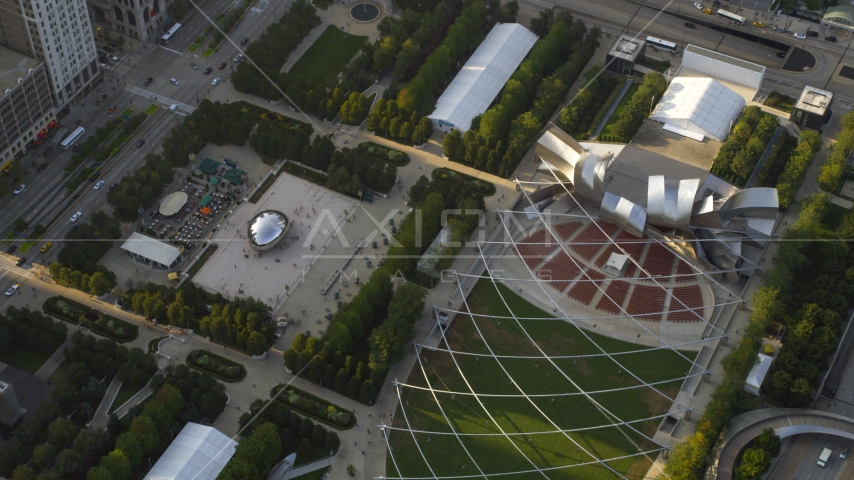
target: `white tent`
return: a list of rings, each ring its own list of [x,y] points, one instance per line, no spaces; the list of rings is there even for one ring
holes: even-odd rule
[[[455,128],[462,131],[468,130],[474,117],[483,113],[496,97],[512,74],[516,70],[533,46],[538,36],[519,24],[496,24],[438,100],[435,111],[427,117],[432,120],[434,128],[446,132]]]
[[[226,464],[234,454],[237,443],[222,433],[212,427],[188,422],[171,444],[144,478],[146,480],[215,480]]]
[[[177,248],[161,241],[141,234],[137,232],[133,232],[131,236],[125,241],[121,248],[133,256],[141,257],[144,259],[158,263],[166,267],[170,267],[180,255],[181,251]]]
[[[727,137],[731,126],[737,119],[746,104],[743,97],[712,78],[678,77],[673,80],[665,93],[656,106],[650,118],[656,121],[676,126],[723,142]]]
[[[773,358],[758,352],[759,363],[755,365],[749,373],[745,383],[744,389],[749,392],[758,395],[762,384],[770,368]]]

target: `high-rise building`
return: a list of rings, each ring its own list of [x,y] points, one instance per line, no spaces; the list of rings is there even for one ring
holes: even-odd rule
[[[0,46],[0,169],[4,168],[18,154],[25,151],[28,143],[39,142],[46,137],[49,130],[57,127],[54,105],[44,64],[34,59]]]
[[[0,0],[0,44],[43,62],[46,68],[55,106],[58,110],[77,100],[80,95],[86,93],[99,73],[93,33],[87,12],[85,0]]]
[[[0,423],[10,426],[13,426],[21,417],[26,411],[19,406],[13,385],[0,381]]]
[[[162,24],[168,16],[166,9],[172,2],[168,0],[88,0],[91,18],[96,29],[107,28],[141,41],[155,40],[161,36]]]

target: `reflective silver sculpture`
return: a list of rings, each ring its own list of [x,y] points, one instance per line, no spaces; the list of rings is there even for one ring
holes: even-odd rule
[[[286,215],[280,212],[273,210],[267,210],[259,213],[250,221],[247,230],[247,237],[255,250],[262,251],[268,250],[276,246],[284,237],[289,225],[289,221]]]
[[[720,209],[720,219],[725,220],[737,217],[750,217],[771,219],[775,219],[779,210],[778,196],[776,188],[763,188],[757,187],[739,191],[726,200]]]
[[[681,180],[659,175],[649,177],[647,206],[648,222],[657,226],[687,229],[690,225],[694,197],[700,184],[700,179],[685,179]]]
[[[643,237],[647,219],[647,211],[640,206],[622,197],[606,192],[601,203],[599,216],[600,220],[608,222],[626,231],[639,238]]]
[[[585,151],[576,163],[572,177],[576,192],[587,199],[595,202],[599,202],[603,199],[605,174],[610,161],[602,158],[598,155]]]

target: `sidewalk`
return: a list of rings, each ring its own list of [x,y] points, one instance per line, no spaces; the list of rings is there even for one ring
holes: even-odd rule
[[[64,360],[64,349],[71,346],[71,334],[74,331],[69,331],[65,341],[58,348],[45,362],[34,375],[35,377],[46,381],[55,371]]]
[[[112,405],[123,383],[116,374],[113,378],[103,398],[93,416],[92,420],[88,425],[89,427],[94,429],[101,428],[106,428],[109,417],[109,409]]]
[[[321,460],[296,468],[286,473],[284,479],[291,479],[305,474],[311,472],[322,469],[328,468],[332,463],[329,458],[326,458]]]

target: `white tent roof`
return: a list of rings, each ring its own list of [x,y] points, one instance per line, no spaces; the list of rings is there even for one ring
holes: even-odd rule
[[[124,250],[135,254],[169,267],[177,259],[181,252],[175,247],[150,237],[141,234],[137,232],[133,232],[132,234],[121,247]]]
[[[145,480],[215,480],[226,464],[234,454],[237,443],[212,427],[191,423],[187,423],[182,430],[145,477]]]
[[[762,383],[770,368],[773,358],[758,352],[759,364],[754,365],[747,378],[745,384],[745,390],[758,396]]]
[[[434,126],[440,121],[464,132],[470,128],[472,119],[486,110],[533,46],[538,36],[519,24],[497,24],[477,49],[438,100],[435,111],[428,117],[434,122]]]
[[[726,138],[731,126],[745,106],[745,99],[713,78],[677,77],[671,83],[664,95],[656,106],[650,118],[666,124],[672,124],[723,142]]]

